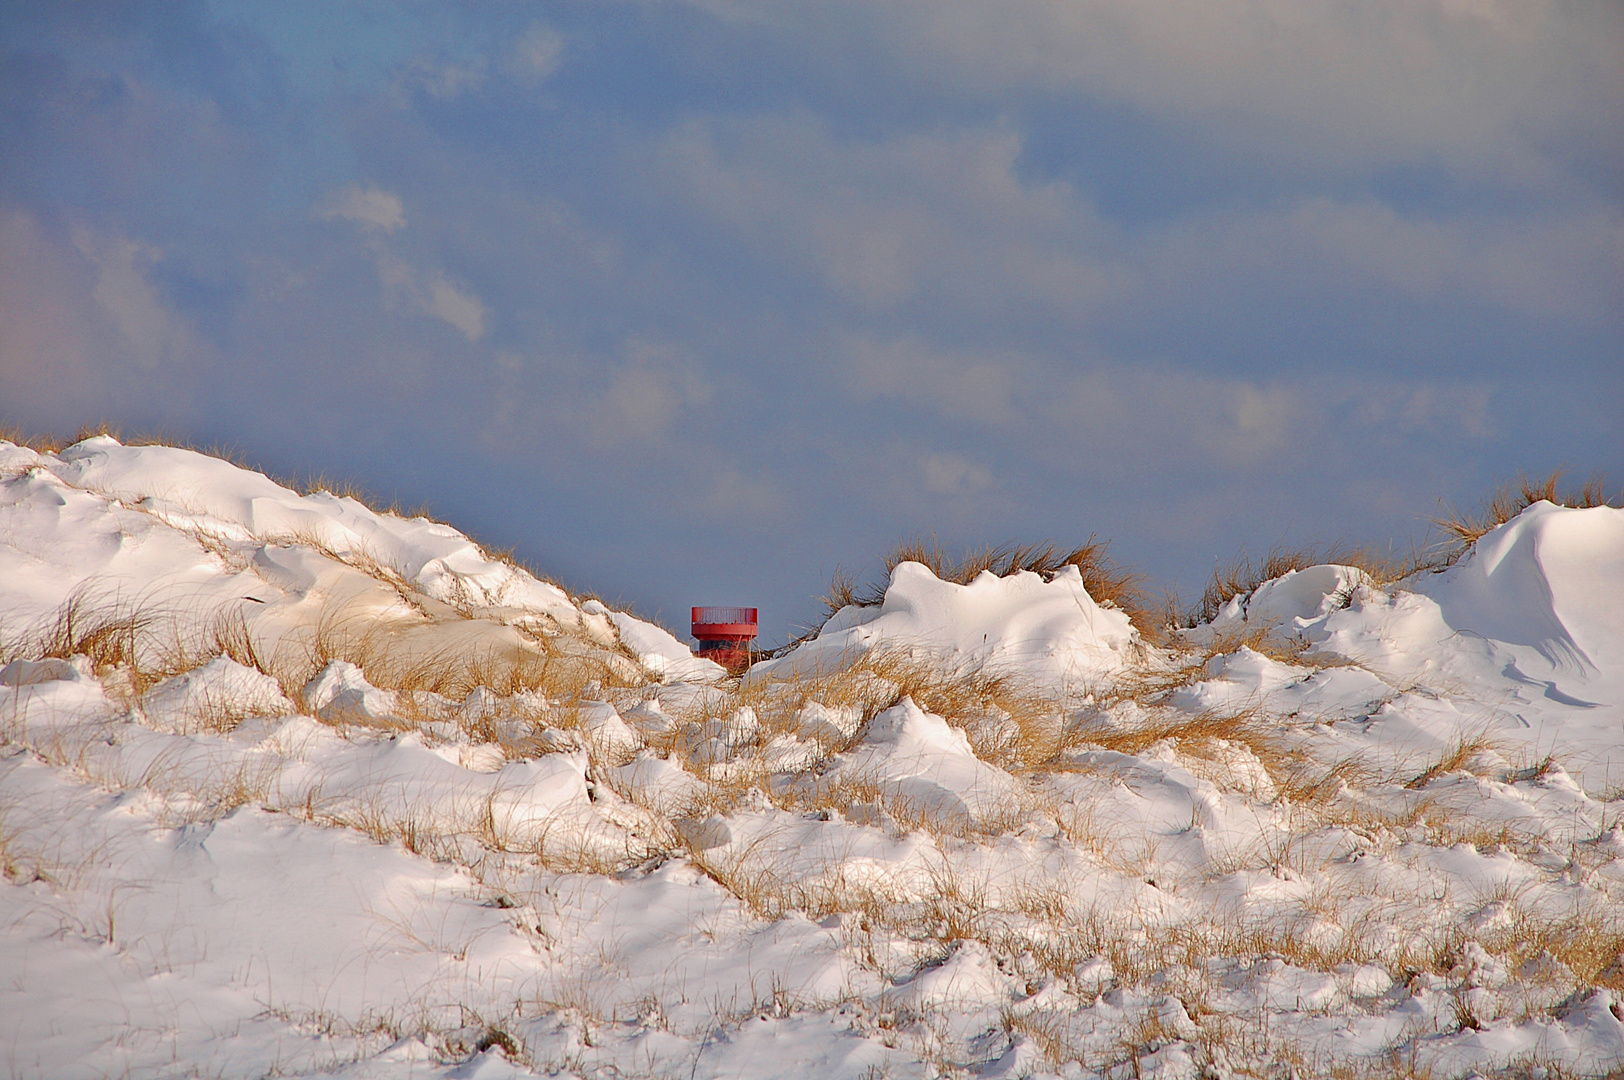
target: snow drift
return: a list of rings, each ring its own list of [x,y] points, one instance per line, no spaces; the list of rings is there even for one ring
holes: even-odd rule
[[[756,677],[780,677],[838,670],[873,648],[887,648],[933,659],[949,667],[1006,673],[1052,686],[1080,689],[1091,681],[1121,672],[1132,659],[1137,637],[1126,613],[1097,604],[1087,593],[1077,567],[1064,567],[1049,579],[1025,570],[1001,579],[987,571],[966,586],[939,580],[921,563],[903,562],[894,569],[882,603],[876,607],[848,606],[835,613],[812,639],[782,658],[753,668]]]

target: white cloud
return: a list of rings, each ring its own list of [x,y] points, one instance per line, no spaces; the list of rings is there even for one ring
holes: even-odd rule
[[[447,62],[421,57],[407,66],[402,75],[406,86],[416,86],[436,99],[451,99],[483,86],[488,76],[488,67],[482,57],[466,62]]]
[[[801,47],[913,83],[924,92],[1001,99],[1013,94],[1083,94],[1179,121],[1191,136],[1267,152],[1306,165],[1406,162],[1478,164],[1491,160],[1541,179],[1540,149],[1555,136],[1616,147],[1624,114],[1624,82],[1612,76],[1624,30],[1624,5],[1536,0],[1423,0],[1394,4],[1354,4],[1330,0],[1222,0],[1193,4],[1178,0],[1004,0],[898,0],[882,5],[836,0],[760,0],[745,4],[697,0],[707,10],[795,34]]]
[[[385,307],[414,307],[451,325],[472,342],[482,339],[487,329],[488,309],[477,295],[452,283],[442,275],[426,276],[412,263],[398,256],[381,243],[370,244],[372,257],[377,269]]]
[[[1048,383],[1028,404],[1026,421],[1019,430],[1038,458],[1058,463],[1094,461],[1179,461],[1203,470],[1229,471],[1256,466],[1298,439],[1311,438],[1326,427],[1333,407],[1358,391],[1317,386],[1308,378],[1259,382],[1213,375],[1198,370],[1116,364]]]
[[[1262,385],[1240,382],[1227,385],[1223,396],[1213,403],[1215,409],[1226,413],[1231,426],[1215,425],[1207,432],[1209,443],[1235,460],[1243,460],[1284,449],[1293,433],[1310,427],[1311,419],[1298,387],[1282,384]]]
[[[1192,295],[1241,287],[1255,290],[1266,280],[1271,290],[1316,296],[1326,287],[1361,290],[1374,283],[1416,300],[1463,299],[1545,316],[1610,318],[1620,302],[1618,283],[1624,273],[1624,210],[1603,205],[1583,206],[1537,215],[1452,214],[1444,217],[1402,213],[1371,197],[1347,200],[1312,197],[1260,212],[1218,211],[1194,215],[1143,233],[1121,252],[1119,277],[1146,295]]]
[[[364,227],[390,233],[406,225],[406,218],[403,203],[399,196],[379,188],[353,185],[330,193],[319,202],[316,209],[317,216],[326,220],[348,220]]]
[[[920,461],[920,474],[925,490],[938,494],[963,495],[985,490],[993,485],[993,475],[986,466],[971,461],[955,453],[936,453],[925,455]]]
[[[615,372],[604,398],[601,414],[605,429],[614,431],[616,438],[628,437],[642,442],[663,438],[679,416],[708,402],[711,397],[711,389],[693,366],[683,351],[666,343],[643,339],[633,339],[625,344],[626,363]]]
[[[673,186],[701,212],[769,257],[814,272],[835,296],[866,311],[881,312],[920,298],[950,291],[956,303],[989,311],[1006,310],[1011,299],[1069,308],[1101,298],[1112,286],[1091,255],[1109,234],[1089,204],[1065,184],[1024,180],[1017,171],[1023,143],[1018,132],[1000,127],[904,136],[875,141],[840,140],[815,119],[798,114],[686,125],[672,132],[645,167],[651,183]]]
[[[147,278],[147,269],[163,258],[161,250],[116,233],[104,235],[82,226],[72,230],[72,242],[95,269],[96,279],[93,296],[101,311],[116,330],[138,366],[150,369],[167,360],[184,357],[195,349],[196,339],[188,323],[169,309],[156,286]]]
[[[437,279],[429,284],[426,297],[421,300],[424,310],[448,323],[460,331],[471,341],[478,341],[485,333],[486,308],[479,298],[451,284],[443,279]]]
[[[1479,440],[1491,437],[1496,431],[1490,388],[1482,385],[1391,384],[1373,386],[1353,404],[1350,413],[1357,422],[1365,426],[1405,434],[1429,431]]]
[[[847,360],[848,384],[859,398],[878,397],[932,405],[943,417],[968,419],[987,424],[1002,424],[1015,418],[1011,397],[1014,370],[1030,365],[1014,355],[980,355],[972,352],[944,350],[915,338],[879,341],[849,336],[841,349]]]
[[[838,137],[813,118],[797,115],[689,124],[672,132],[646,165],[650,184],[673,186],[699,214],[748,245],[759,258],[819,280],[833,298],[871,316],[913,307],[999,326],[1018,310],[1026,322],[1078,327],[1131,310],[1160,311],[1176,295],[1182,305],[1250,290],[1242,308],[1256,308],[1258,295],[1319,301],[1325,290],[1383,286],[1407,297],[1487,303],[1544,316],[1609,318],[1621,299],[1617,285],[1624,271],[1624,210],[1596,201],[1547,204],[1540,214],[1474,207],[1450,212],[1397,209],[1370,195],[1339,198],[1311,195],[1255,209],[1218,202],[1148,222],[1111,222],[1072,186],[1034,178],[1022,168],[1023,139],[1004,126],[866,140]]]
[[[1487,220],[1472,217],[1437,220],[1406,217],[1373,199],[1351,203],[1317,199],[1300,204],[1291,215],[1290,228],[1329,257],[1341,260],[1350,270],[1374,276],[1412,296],[1466,295],[1544,315],[1604,315],[1616,311],[1620,296],[1617,284],[1624,272],[1624,210],[1597,206],[1558,217]]]
[[[555,73],[561,65],[565,46],[565,39],[560,33],[543,23],[537,22],[531,24],[514,42],[512,50],[513,67],[520,73],[533,78],[544,79]]]
[[[88,375],[107,352],[93,331],[96,305],[89,299],[95,272],[70,244],[51,234],[32,213],[7,207],[0,211],[0,397],[37,403],[55,396],[69,396],[106,381]]]
[[[723,461],[704,472],[708,488],[695,507],[705,525],[714,530],[720,515],[731,515],[736,520],[752,523],[783,520],[790,511],[791,500],[774,482],[771,476],[756,472],[746,472],[736,464]]]

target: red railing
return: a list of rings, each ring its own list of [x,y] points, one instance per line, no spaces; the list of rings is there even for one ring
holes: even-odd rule
[[[758,621],[758,608],[715,606],[700,606],[691,608],[692,616],[691,620],[694,625],[755,625]]]

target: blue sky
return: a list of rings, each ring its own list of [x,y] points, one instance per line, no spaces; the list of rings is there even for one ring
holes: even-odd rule
[[[564,581],[680,627],[690,603],[758,603],[770,639],[808,622],[835,566],[865,576],[898,538],[932,534],[948,549],[1013,540],[1110,538],[1115,556],[1188,595],[1235,553],[1324,540],[1407,546],[1443,504],[1471,504],[1519,472],[1624,475],[1624,14],[1617,3],[1078,2],[589,0],[576,3],[20,3],[0,15],[0,421],[42,434],[99,422],[227,447],[278,475],[326,474],[434,513]]]

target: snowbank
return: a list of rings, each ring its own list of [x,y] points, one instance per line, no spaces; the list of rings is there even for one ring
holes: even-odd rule
[[[949,726],[943,718],[923,712],[910,698],[878,715],[869,723],[858,746],[837,758],[834,766],[817,779],[823,787],[857,783],[874,788],[917,813],[954,825],[979,824],[1017,810],[1017,782],[1006,772],[983,762],[975,755],[963,731]]]
[[[1624,671],[1624,510],[1603,506],[1575,510],[1541,501],[1478,540],[1471,552],[1447,572],[1419,584],[1418,591],[1437,602],[1442,620],[1455,632],[1535,651],[1554,672],[1577,675],[1588,681]]]
[[[42,454],[7,443],[0,447],[0,477],[6,477],[7,544],[0,545],[0,605],[10,628],[47,619],[76,595],[104,608],[113,605],[186,615],[194,620],[226,611],[237,611],[270,643],[287,627],[312,623],[311,604],[349,605],[349,617],[379,616],[400,603],[398,582],[432,618],[456,613],[493,623],[566,628],[602,645],[621,644],[650,670],[674,680],[710,680],[721,674],[718,667],[696,659],[666,630],[589,600],[577,605],[562,588],[485,553],[477,544],[447,524],[374,511],[357,500],[324,492],[301,495],[260,474],[203,453],[169,446],[123,446],[110,436],[96,436],[56,454]],[[498,630],[467,646],[494,650],[524,647],[520,636]]]
[[[325,547],[343,555],[363,555],[390,567],[427,595],[446,603],[519,609],[575,622],[580,616],[561,587],[537,580],[516,567],[488,558],[480,547],[449,526],[431,520],[378,514],[354,499],[319,492],[303,497],[262,475],[203,454],[167,446],[124,447],[107,435],[84,440],[59,454],[52,470],[63,482],[143,509],[162,521],[234,540],[294,539]]]
[[[785,677],[838,671],[872,648],[893,649],[932,659],[950,670],[975,670],[1019,676],[1062,691],[1077,689],[1124,670],[1133,660],[1138,638],[1126,613],[1099,605],[1088,594],[1077,567],[1064,567],[1049,580],[1026,570],[1001,578],[987,571],[966,586],[940,580],[922,563],[904,562],[895,567],[882,604],[877,607],[848,606],[833,616],[814,638],[781,658],[752,668],[752,677]]]

